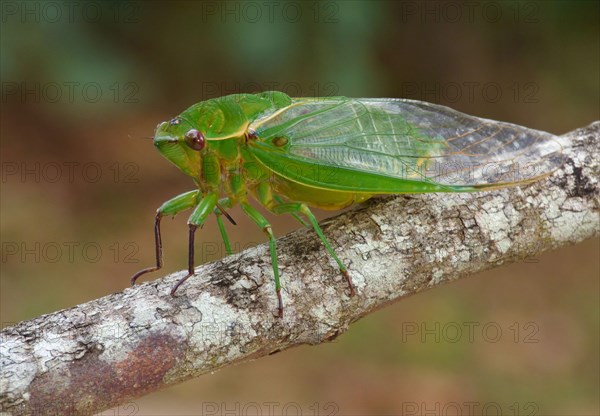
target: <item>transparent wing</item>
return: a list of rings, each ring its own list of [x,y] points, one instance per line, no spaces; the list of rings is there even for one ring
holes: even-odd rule
[[[352,99],[342,98],[320,99],[301,98],[294,99],[292,105],[271,114],[265,114],[249,126],[256,132],[263,150],[273,151],[290,160],[307,161],[323,166],[336,167],[394,178],[453,186],[485,187],[504,186],[533,181],[550,173],[562,164],[562,147],[557,137],[551,134],[507,123],[484,119],[464,114],[446,107],[412,100],[392,99]]]

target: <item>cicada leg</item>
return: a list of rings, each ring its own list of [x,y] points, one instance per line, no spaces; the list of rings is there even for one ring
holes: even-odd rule
[[[310,226],[296,213],[291,213],[292,216],[305,227],[306,227]],[[273,199],[279,204],[284,204],[285,202],[282,198],[276,195],[273,195]]]
[[[216,217],[217,224],[226,249],[227,255],[231,255],[232,251],[229,238],[226,230],[221,217],[225,214],[232,224],[237,225],[233,220],[224,210],[228,208],[231,208],[232,204],[231,199],[228,197],[219,200],[215,209],[214,208],[214,213]]]
[[[350,296],[354,296],[356,292],[350,276],[345,265],[339,258],[329,243],[321,229],[316,218],[305,203],[292,202],[278,203],[282,200],[271,192],[273,191],[267,183],[263,183],[258,186],[255,192],[256,196],[263,205],[271,212],[275,214],[290,214],[294,215],[302,214],[307,218],[329,253],[334,259],[338,265],[341,272],[345,278],[350,289]]]
[[[350,276],[345,265],[339,258],[329,243],[321,229],[316,218],[307,205],[300,203],[286,203],[277,205],[266,208],[275,214],[294,213],[300,213],[306,216],[327,250],[337,263],[341,272],[345,278],[350,289],[350,296],[354,296],[356,292]]]
[[[155,245],[156,261],[156,266],[143,269],[133,275],[130,280],[132,286],[135,285],[136,280],[141,276],[146,273],[152,272],[160,269],[163,265],[162,258],[162,245],[160,225],[162,217],[168,215],[174,216],[181,211],[192,208],[196,203],[199,190],[193,190],[177,196],[164,203],[157,211],[154,224]]]
[[[169,294],[174,297],[177,290],[190,276],[194,275],[194,238],[196,229],[202,226],[207,218],[213,211],[216,206],[218,197],[217,194],[209,193],[201,199],[188,220],[189,232],[188,270],[188,274],[179,280],[174,286]]]
[[[283,305],[281,293],[281,285],[279,275],[278,263],[276,249],[276,240],[272,231],[271,225],[260,212],[246,202],[246,201],[240,203],[243,210],[253,222],[255,222],[263,231],[269,239],[269,243],[271,259],[273,269],[276,293],[278,301],[278,317],[283,318]]]
[[[350,296],[354,296],[356,294],[355,289],[350,276],[345,265],[339,258],[329,243],[321,229],[316,218],[307,205],[300,203],[285,203],[272,207],[272,212],[276,214],[291,213],[300,213],[306,216],[327,250],[337,263],[341,272],[344,276],[348,284],[350,291]]]

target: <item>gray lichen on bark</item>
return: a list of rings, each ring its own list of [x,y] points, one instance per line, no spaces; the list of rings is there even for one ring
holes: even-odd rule
[[[2,330],[0,349],[0,403],[3,414],[90,414],[118,405],[155,390],[237,363],[303,344],[316,344],[335,338],[359,318],[398,299],[486,269],[599,235],[598,143],[600,136],[600,121],[561,137],[565,146],[565,164],[549,178],[528,186],[471,194],[435,194],[378,198],[322,223],[323,229],[342,259],[346,261],[359,295],[350,298],[345,281],[313,232],[302,229],[278,240],[278,250],[285,287],[284,295],[285,311],[283,320],[275,317],[276,298],[273,288],[268,248],[265,244],[196,269],[197,276],[182,287],[177,298],[171,298],[168,292],[183,271],[68,309],[33,319]]]

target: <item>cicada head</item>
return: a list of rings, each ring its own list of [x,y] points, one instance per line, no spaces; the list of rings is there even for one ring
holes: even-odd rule
[[[191,106],[180,115],[170,120],[159,124],[155,133],[154,144],[163,155],[188,175],[199,178],[201,159],[209,152],[215,153],[220,158],[226,154],[232,156],[222,142],[244,137],[248,123],[246,115],[242,106],[236,96],[230,96],[222,98],[204,101]]]
[[[207,142],[203,133],[186,120],[179,117],[175,117],[169,121],[161,122],[156,129],[154,139],[154,144],[162,155],[184,172],[186,174],[195,178],[199,176],[202,155],[207,146]]]

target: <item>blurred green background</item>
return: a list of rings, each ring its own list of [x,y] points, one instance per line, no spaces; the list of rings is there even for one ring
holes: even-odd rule
[[[227,94],[275,89],[297,96],[402,97],[439,103],[467,113],[563,134],[600,118],[599,2],[563,2],[271,1],[254,2],[2,2],[1,41],[1,232],[2,248],[0,313],[3,326],[90,300],[125,288],[132,273],[153,262],[152,222],[156,208],[169,197],[192,188],[192,182],[159,155],[148,140],[158,122],[168,119],[197,101]],[[312,348],[304,347],[224,370],[139,399],[108,414],[168,415],[179,414],[282,414],[431,414],[599,415],[599,245],[596,239],[409,298],[360,321],[334,343]],[[185,268],[186,259],[186,215],[164,222],[165,273]],[[213,221],[198,234],[198,262],[214,260],[225,255]],[[240,223],[230,234],[238,250],[265,241],[262,234],[236,209],[231,213]],[[298,227],[289,218],[272,218],[275,232],[280,236]]]

